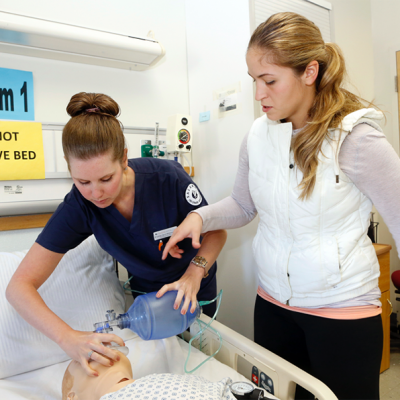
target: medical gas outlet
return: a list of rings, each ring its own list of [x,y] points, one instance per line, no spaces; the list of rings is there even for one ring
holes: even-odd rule
[[[160,157],[164,157],[165,156],[166,148],[165,140],[159,140],[158,142],[158,146],[153,146],[152,141],[150,140],[141,140],[141,157],[146,157],[150,158],[154,157],[154,150],[155,148],[159,150],[157,154],[159,158]]]
[[[168,153],[191,153],[192,147],[192,120],[190,116],[181,114],[176,114],[168,118],[167,133],[167,149]]]

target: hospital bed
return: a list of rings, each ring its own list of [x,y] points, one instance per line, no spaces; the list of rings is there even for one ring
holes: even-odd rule
[[[54,343],[25,322],[6,301],[4,292],[10,278],[28,250],[14,252],[0,252],[0,399],[9,400],[60,400],[62,376],[70,360],[66,354]],[[220,338],[215,332],[208,330],[202,334],[201,339],[194,340],[186,367],[188,371],[193,369],[222,346],[218,354],[193,372],[212,381],[217,381],[229,376],[234,381],[255,380],[264,387],[266,396],[283,400],[293,400],[296,382],[310,391],[320,400],[335,400],[335,396],[327,386],[313,377],[215,320],[211,326],[220,333]],[[112,258],[100,248],[94,237],[90,237],[77,247],[66,254],[52,275],[38,291],[52,310],[75,329],[88,331],[93,330],[93,323],[104,320],[105,310],[113,309],[119,314],[126,310],[125,295],[116,273]],[[133,376],[137,378],[154,373],[174,373],[183,374],[185,362],[189,351],[187,340],[199,330],[199,324],[195,323],[185,335],[186,340],[176,337],[153,341],[144,341],[128,329],[114,332],[123,338],[130,351],[128,357],[132,362]],[[210,319],[202,313],[201,320],[207,323]]]

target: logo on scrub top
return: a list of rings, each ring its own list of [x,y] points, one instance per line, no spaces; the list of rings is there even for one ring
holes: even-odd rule
[[[188,203],[194,206],[195,206],[199,205],[202,201],[202,197],[199,191],[195,185],[190,183],[186,190],[185,196]]]

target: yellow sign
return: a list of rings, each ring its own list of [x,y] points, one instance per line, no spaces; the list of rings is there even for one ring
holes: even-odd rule
[[[0,120],[0,180],[18,180],[45,179],[45,171],[44,154],[41,123],[32,122],[8,121]]]

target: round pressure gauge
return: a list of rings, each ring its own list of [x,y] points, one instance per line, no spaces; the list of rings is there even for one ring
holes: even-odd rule
[[[236,399],[243,400],[248,400],[252,399],[257,400],[265,399],[263,390],[261,389],[255,388],[251,383],[245,382],[235,382],[230,385],[230,389],[233,395]]]
[[[190,135],[189,131],[185,129],[180,129],[178,133],[178,139],[180,143],[185,144],[189,143],[190,139]]]

